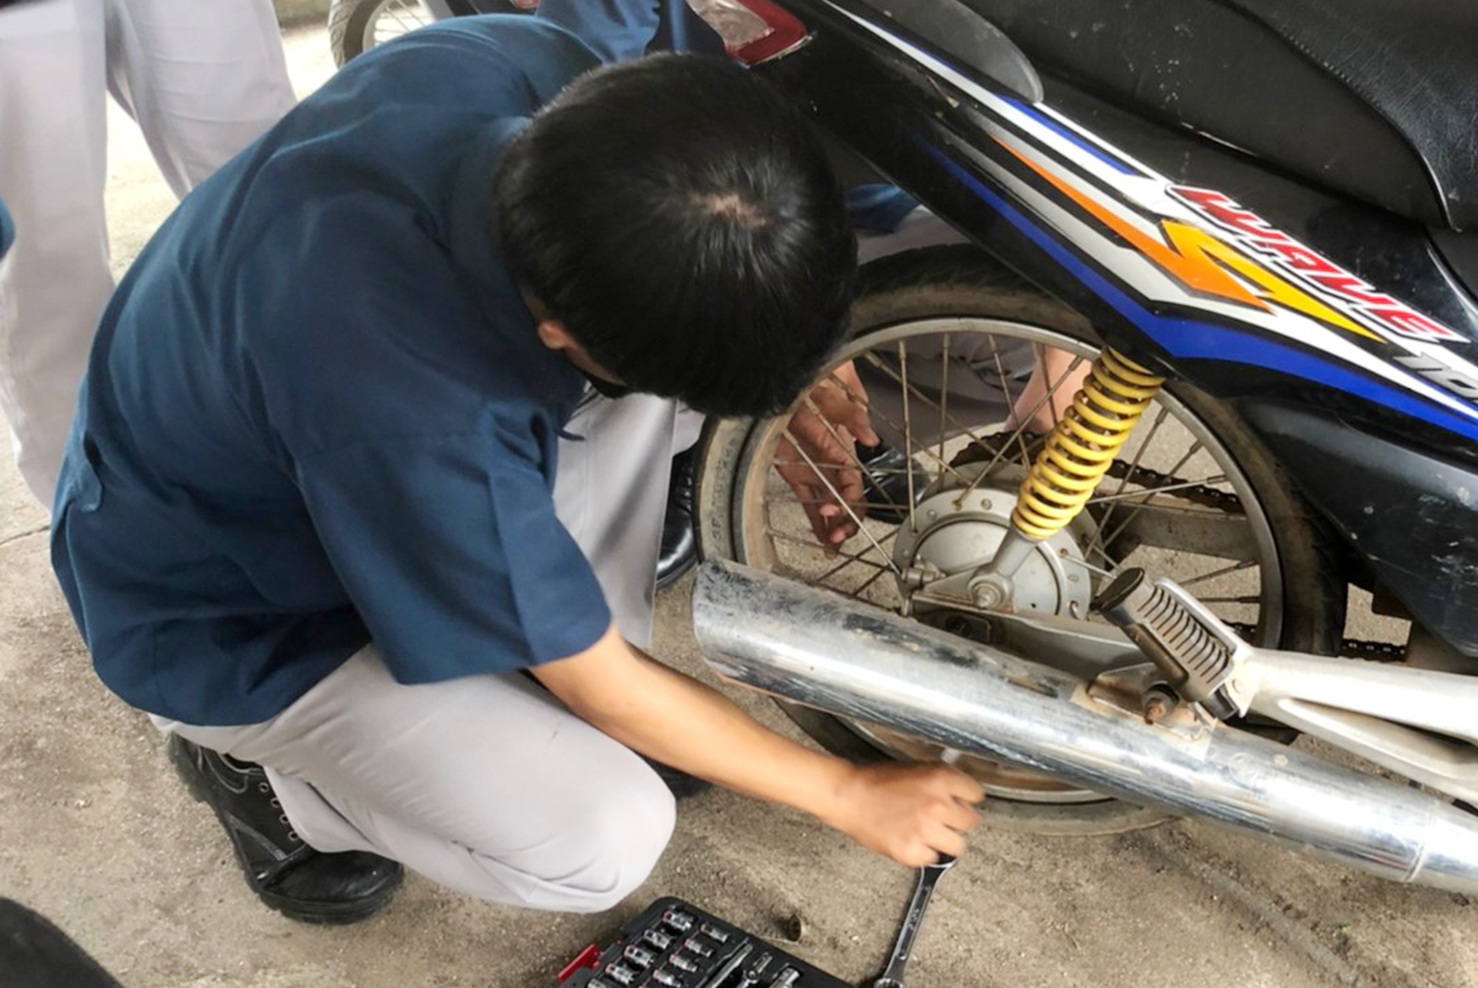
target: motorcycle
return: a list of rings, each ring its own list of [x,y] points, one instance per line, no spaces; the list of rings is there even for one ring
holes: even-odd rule
[[[1478,167],[1466,107],[1478,100],[1478,14],[1430,5],[1343,4],[1338,23],[1317,4],[1252,0],[1224,3],[982,0],[729,0],[724,29],[731,53],[806,105],[839,146],[847,174],[897,182],[974,243],[892,256],[864,268],[851,339],[834,361],[857,369],[857,386],[832,371],[828,384],[867,406],[887,444],[906,453],[906,497],[846,507],[858,534],[834,551],[815,542],[805,500],[835,500],[834,470],[788,440],[791,417],[709,423],[697,487],[702,568],[694,594],[695,631],[711,664],[728,678],[773,693],[807,734],[850,758],[950,759],[985,783],[987,823],[1045,833],[1123,832],[1185,813],[1248,829],[1394,879],[1471,892],[1478,888],[1478,239]],[[1347,585],[1370,590],[1378,610],[1410,622],[1404,642],[1344,639]],[[1299,734],[1362,760],[1361,769],[1290,742]],[[810,470],[818,497],[800,497],[782,473]],[[1228,85],[1230,58],[1258,66]]]
[[[983,782],[987,824],[1047,834],[1121,833],[1189,814],[1259,833],[1396,880],[1478,892],[1478,200],[1478,153],[1467,108],[1478,105],[1478,15],[1438,1],[1401,7],[1360,0],[1332,14],[1310,0],[1134,0],[1112,5],[1080,0],[691,0],[736,58],[807,106],[833,146],[844,179],[899,184],[972,243],[900,253],[864,266],[849,339],[821,381],[832,399],[866,404],[875,430],[899,456],[890,465],[817,462],[790,427],[797,413],[826,424],[814,390],[785,415],[707,424],[696,491],[701,568],[694,591],[694,627],[709,664],[729,679],[770,693],[820,745],[851,758],[948,759]],[[1402,630],[1395,642],[1345,638],[1346,600],[1353,584]],[[857,533],[835,548],[813,536],[819,506],[840,503]],[[860,505],[838,497],[842,470],[892,474]],[[1257,69],[1227,79],[1234,59]]]

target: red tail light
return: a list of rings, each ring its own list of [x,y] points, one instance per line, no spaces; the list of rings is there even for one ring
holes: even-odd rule
[[[693,11],[721,36],[730,55],[746,64],[753,65],[793,51],[805,42],[809,36],[804,24],[771,0],[687,0]]]

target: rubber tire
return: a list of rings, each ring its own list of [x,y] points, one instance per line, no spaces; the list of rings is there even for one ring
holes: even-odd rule
[[[1336,566],[1333,540],[1265,448],[1230,407],[1179,381],[1167,388],[1218,437],[1246,476],[1266,514],[1282,564],[1284,621],[1276,647],[1333,655],[1344,628],[1345,583]],[[922,249],[884,258],[863,268],[853,314],[854,337],[904,322],[954,316],[996,318],[1041,326],[1101,347],[1101,342],[1083,317],[1008,270],[976,248],[964,245]],[[738,535],[732,531],[736,476],[742,450],[755,425],[754,421],[712,421],[706,426],[697,489],[697,524],[700,558],[738,559]],[[1153,826],[1172,818],[1164,809],[1136,807],[1117,800],[1078,804],[1053,804],[989,798],[982,808],[988,825],[1039,834],[1076,835],[1119,833]],[[855,761],[875,761],[887,756],[835,716],[780,701],[782,709],[805,732],[831,752]]]

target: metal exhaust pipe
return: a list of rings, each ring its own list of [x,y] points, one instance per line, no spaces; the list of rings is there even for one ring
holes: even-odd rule
[[[1462,892],[1478,892],[1478,817],[1412,788],[1342,767],[1220,723],[1189,731],[1145,723],[1143,717],[1091,698],[1077,678],[851,600],[727,562],[709,562],[701,569],[694,595],[694,620],[699,644],[711,667],[726,677],[794,702],[891,728],[952,748],[1015,763],[1141,805],[1157,805],[1292,843],[1388,879]]]

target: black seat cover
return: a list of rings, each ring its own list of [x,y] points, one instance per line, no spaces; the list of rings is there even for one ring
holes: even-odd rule
[[[1092,91],[1215,136],[1319,183],[1433,225],[1478,230],[1478,0],[967,0],[1023,48],[1040,70],[1087,84]]]

